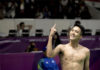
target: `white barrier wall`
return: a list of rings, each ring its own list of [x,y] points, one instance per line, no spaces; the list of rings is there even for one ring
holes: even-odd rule
[[[10,29],[16,29],[16,25],[20,23],[21,22],[25,22],[26,26],[28,24],[33,26],[31,31],[30,34],[32,36],[36,35],[35,34],[35,30],[38,29],[43,29],[44,32],[42,33],[46,36],[49,35],[50,28],[55,24],[58,26],[56,26],[58,33],[59,31],[59,35],[62,29],[68,29],[69,26],[74,25],[74,24],[77,19],[73,20],[63,19],[2,19],[4,20],[0,20],[0,34],[3,34],[7,36],[9,32]],[[92,29],[92,35],[96,34],[95,33],[95,30],[98,29],[100,29],[100,20],[81,20],[79,19],[84,27],[88,29]]]

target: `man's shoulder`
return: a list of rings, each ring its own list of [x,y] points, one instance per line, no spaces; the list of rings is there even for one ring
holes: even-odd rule
[[[57,46],[62,47],[64,47],[68,45],[69,44],[60,44]]]
[[[90,52],[89,48],[88,48],[84,46],[80,45],[83,50],[88,53]]]

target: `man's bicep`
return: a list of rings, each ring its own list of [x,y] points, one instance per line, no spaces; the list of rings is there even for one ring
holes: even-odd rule
[[[90,53],[89,51],[85,60],[85,66],[84,64],[85,69],[83,70],[89,70],[89,65],[90,57]]]
[[[57,45],[55,49],[53,49],[53,57],[57,55],[58,55],[61,50],[61,45],[58,45],[58,47]]]

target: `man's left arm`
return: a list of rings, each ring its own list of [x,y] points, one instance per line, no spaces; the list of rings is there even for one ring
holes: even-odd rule
[[[86,58],[84,64],[84,70],[89,70],[89,62],[90,56],[90,52],[89,49],[86,53]]]

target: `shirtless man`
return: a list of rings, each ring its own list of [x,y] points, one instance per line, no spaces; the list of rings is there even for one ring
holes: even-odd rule
[[[56,32],[56,27],[55,29],[56,25],[54,25],[51,29],[48,42],[47,47],[47,56],[49,57],[53,57],[57,55],[58,53],[60,57],[60,61],[62,69],[63,70],[89,70],[89,63],[90,53],[89,49],[79,44],[79,40],[83,37],[82,36],[83,31],[81,30],[83,30],[80,24],[80,26],[73,26],[69,32],[69,43],[67,44],[62,44],[58,45],[55,49],[52,49],[52,38],[55,32]]]

